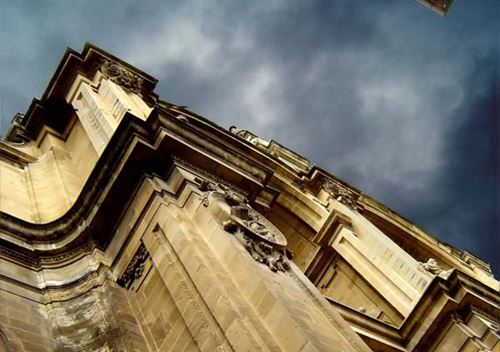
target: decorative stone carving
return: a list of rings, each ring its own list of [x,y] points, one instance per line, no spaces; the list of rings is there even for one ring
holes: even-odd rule
[[[206,180],[196,179],[194,180],[199,182],[199,187],[202,192],[204,192],[201,197],[203,205],[206,207],[209,205],[209,195],[215,195],[219,198],[223,199],[226,203],[236,210],[237,209],[245,209],[246,207],[247,199],[236,192],[236,191],[225,185],[220,183],[213,183]]]
[[[42,265],[60,263],[72,259],[85,256],[92,253],[93,249],[97,247],[96,243],[92,240],[88,240],[90,241],[85,242],[78,247],[72,250],[70,250],[61,254],[49,256],[39,256],[39,263]]]
[[[262,151],[275,156],[276,153],[269,149],[270,143],[270,141],[263,139],[244,129],[240,129],[235,126],[231,126],[229,129],[230,132],[249,142]]]
[[[216,186],[214,184],[221,185],[229,189],[233,190],[233,192],[246,196],[247,192],[244,190],[226,182],[222,179],[204,169],[199,167],[180,157],[172,153],[171,157],[176,164],[188,170],[192,173],[196,175],[201,175],[203,178],[195,177],[195,181],[198,185],[200,189],[208,190],[207,186],[208,187]],[[211,182],[212,186],[207,185]]]
[[[256,240],[264,242],[276,248],[285,248],[287,244],[287,241],[284,235],[270,222],[262,215],[249,206],[247,204],[247,208],[239,209],[238,213],[232,211],[233,221],[243,229],[244,229],[246,234]]]
[[[136,74],[132,72],[123,66],[109,60],[105,60],[102,64],[101,68],[101,72],[109,78],[113,82],[119,85],[123,88],[131,92],[139,94],[141,90],[144,82],[143,78]]]
[[[279,248],[265,242],[262,236],[260,241],[248,235],[247,229],[243,228],[239,223],[232,220],[229,220],[223,224],[225,230],[235,235],[252,257],[257,261],[268,266],[273,272],[279,271],[284,272],[290,269],[290,266],[287,259],[291,259],[292,256],[290,251],[285,248]],[[268,233],[266,229],[266,233]]]
[[[245,135],[247,131],[243,129],[238,128],[235,126],[230,126],[229,129],[230,132],[243,138],[244,138]]]
[[[149,254],[146,248],[142,242],[141,243],[134,256],[125,271],[122,275],[117,281],[118,285],[123,287],[129,289],[134,281],[142,276],[144,269],[146,260],[149,258]]]
[[[349,189],[339,182],[333,179],[329,178],[325,178],[323,182],[322,187],[330,196],[353,210],[358,210],[357,199],[360,197],[356,193]]]
[[[40,261],[37,257],[29,255],[26,253],[21,253],[20,251],[16,251],[3,246],[0,246],[0,259],[7,258],[14,261],[14,262],[38,268],[40,263]]]
[[[442,268],[437,262],[434,258],[429,258],[427,262],[425,263],[420,262],[419,265],[420,268],[432,274],[440,277],[444,279],[447,279],[450,275],[453,270],[454,269],[447,270],[447,271]]]
[[[274,272],[280,271],[284,272],[291,269],[287,259],[291,259],[292,255],[286,248],[287,242],[286,238],[276,227],[261,214],[251,207],[248,203],[247,199],[225,185],[212,183],[207,181],[201,181],[200,185],[200,189],[204,192],[201,197],[203,206],[210,206],[210,198],[214,198],[224,202],[230,206],[230,219],[223,223],[224,229],[229,232],[234,234],[237,239],[242,243],[245,248],[255,260],[266,265]]]

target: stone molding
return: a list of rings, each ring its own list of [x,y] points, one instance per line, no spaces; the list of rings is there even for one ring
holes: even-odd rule
[[[446,279],[450,276],[453,270],[453,269],[448,270],[444,270],[437,262],[434,258],[429,258],[426,263],[419,262],[419,268],[423,271],[425,271],[437,276],[442,277],[440,278]]]

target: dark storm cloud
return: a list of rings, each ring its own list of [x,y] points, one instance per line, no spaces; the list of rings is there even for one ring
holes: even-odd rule
[[[499,199],[500,195],[500,170],[499,149],[500,114],[499,63],[498,52],[492,52],[476,61],[464,82],[468,99],[454,112],[456,117],[447,136],[448,142],[445,155],[449,156],[439,180],[441,201],[436,202],[436,210],[445,215],[452,214],[453,221],[449,221],[445,217],[426,214],[422,217],[423,221],[431,224],[433,233],[448,233],[450,243],[459,242],[474,253],[481,253],[493,259],[495,268],[500,268],[500,259],[498,255],[500,247],[500,237],[498,232],[500,209]]]
[[[161,2],[111,1],[78,1],[69,6],[59,1],[9,2],[2,0],[2,29],[0,33],[2,76],[0,81],[2,134],[13,112],[25,110],[32,96],[41,94],[66,45],[78,50],[89,40],[159,78],[158,94],[164,99],[184,105],[226,127],[234,123],[267,138],[274,138],[296,150],[400,212],[438,237],[460,248],[468,248],[494,264],[498,273],[500,269],[495,249],[500,231],[498,221],[498,102],[491,97],[498,97],[498,3],[493,0],[480,2],[456,1],[447,18],[437,16],[413,0],[397,1],[292,1],[272,0],[263,2],[194,0]]]

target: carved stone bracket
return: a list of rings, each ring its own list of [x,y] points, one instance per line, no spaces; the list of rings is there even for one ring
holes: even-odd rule
[[[118,285],[128,289],[130,288],[135,280],[141,277],[144,271],[145,263],[149,256],[149,254],[142,241],[134,256],[127,267],[125,271],[122,275],[117,281]]]
[[[322,187],[330,196],[351,209],[355,211],[359,209],[357,202],[359,195],[354,192],[345,186],[341,183],[331,178],[325,178],[323,182]]]
[[[104,60],[101,66],[101,72],[106,76],[113,82],[119,85],[123,88],[133,93],[140,93],[142,89],[144,81],[143,78],[124,67],[112,61],[108,60]]]

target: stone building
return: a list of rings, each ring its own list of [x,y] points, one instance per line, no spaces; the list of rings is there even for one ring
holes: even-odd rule
[[[156,79],[89,43],[80,53],[68,49],[40,100],[35,99],[25,114],[17,114],[0,148],[0,351],[463,351],[500,351],[499,284],[485,261],[435,239],[382,204],[273,140],[267,141],[234,126],[227,130],[184,108],[162,100],[154,93]]]

